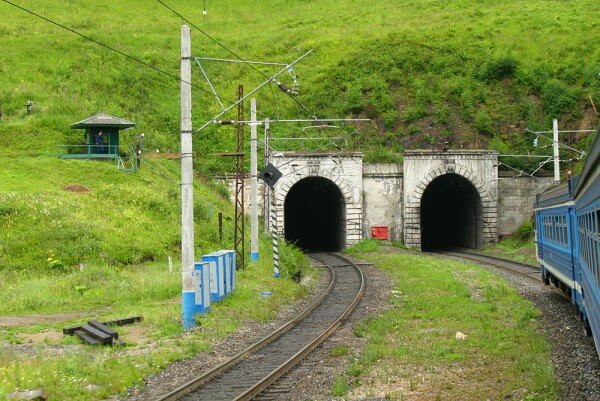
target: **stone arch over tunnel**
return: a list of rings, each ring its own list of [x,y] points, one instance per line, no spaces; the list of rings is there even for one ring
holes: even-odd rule
[[[476,249],[483,245],[483,212],[482,199],[478,190],[472,182],[459,174],[449,173],[435,177],[428,185],[423,193],[420,201],[421,233],[421,249],[425,251],[444,248],[461,247]]]
[[[338,251],[344,249],[346,245],[346,202],[341,190],[334,182],[326,178],[318,176],[310,176],[299,180],[287,192],[284,203],[284,234],[286,241],[293,243],[305,251]]]

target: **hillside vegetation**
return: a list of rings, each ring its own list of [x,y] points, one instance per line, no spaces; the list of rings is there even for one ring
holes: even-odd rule
[[[560,118],[561,128],[594,128],[598,121],[589,98],[600,104],[599,8],[595,0],[557,1],[466,1],[436,2],[425,0],[347,2],[342,0],[208,2],[207,19],[202,18],[202,4],[194,0],[167,3],[200,28],[247,60],[289,61],[312,49],[316,52],[294,67],[300,81],[300,99],[311,112],[307,113],[272,84],[257,94],[261,117],[356,116],[373,118],[373,123],[345,126],[343,130],[301,131],[292,125],[276,125],[272,135],[346,135],[346,141],[337,145],[365,151],[368,160],[398,159],[404,148],[437,147],[447,141],[453,146],[494,148],[506,152],[533,152],[531,135],[523,135],[523,128],[549,129],[552,118]],[[101,111],[129,118],[139,125],[126,134],[125,144],[136,134],[146,133],[148,149],[178,150],[179,82],[2,2],[0,16],[4,22],[0,28],[0,102],[4,114],[0,126],[2,153],[56,153],[56,144],[77,143],[80,137],[68,128],[68,124]],[[43,0],[22,5],[91,37],[115,47],[169,73],[178,76],[180,18],[157,2],[73,0],[62,4]],[[207,62],[203,64],[222,97],[235,100],[237,84],[244,84],[247,92],[266,78],[248,66]],[[204,156],[232,150],[233,129],[212,125],[195,136],[195,150]],[[220,109],[198,69],[194,67],[194,126],[200,126]],[[193,28],[192,43],[193,55],[229,58],[236,57]],[[214,157],[200,158],[197,169],[216,171],[231,169],[230,160]],[[256,66],[264,75],[272,75],[279,67]],[[27,115],[24,105],[27,100],[34,102],[33,114]],[[313,142],[296,144],[302,149],[317,147]],[[280,79],[289,87],[292,78],[286,73]]]

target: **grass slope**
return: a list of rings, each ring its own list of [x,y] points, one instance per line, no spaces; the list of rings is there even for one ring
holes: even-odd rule
[[[60,269],[80,264],[99,263],[120,266],[158,260],[166,261],[168,255],[177,256],[180,247],[178,167],[176,163],[164,162],[144,163],[138,174],[127,174],[117,170],[114,164],[106,162],[66,161],[48,157],[1,158],[4,166],[0,173],[0,219],[4,228],[0,233],[0,266],[4,269],[18,270],[28,268]],[[232,215],[229,202],[204,185],[196,184],[195,212],[198,254],[216,246],[226,247],[231,241],[231,219],[226,220],[224,241],[219,244],[217,214],[220,209],[227,215]]]
[[[178,163],[166,160],[145,162],[137,174],[125,174],[108,162],[64,161],[54,157],[2,156],[0,162],[0,267],[0,400],[10,392],[34,388],[47,388],[52,400],[97,400],[125,390],[170,363],[209,349],[213,343],[230,333],[246,320],[266,321],[273,318],[279,309],[304,294],[306,287],[296,282],[301,270],[307,275],[316,275],[307,268],[307,261],[301,253],[283,243],[280,248],[282,279],[273,279],[269,236],[261,238],[261,261],[250,265],[246,271],[239,271],[236,292],[224,301],[213,305],[211,313],[196,320],[203,327],[188,333],[182,333],[180,295],[181,291]],[[195,255],[232,247],[232,208],[224,187],[195,180]],[[62,336],[61,328],[95,318],[103,321],[132,315],[144,315],[143,324],[118,330],[129,346],[110,349],[82,346],[75,338]],[[224,238],[219,241],[217,211],[225,213]],[[274,295],[268,300],[260,299],[259,292],[267,289]],[[168,271],[167,258],[173,255],[173,272]]]
[[[570,2],[533,0],[525,2],[457,0],[443,3],[421,0],[348,2],[343,0],[230,2],[208,3],[208,16],[204,21],[198,2],[184,1],[171,5],[217,39],[247,59],[290,61],[311,48],[317,52],[296,68],[302,85],[300,99],[321,116],[358,115],[375,119],[349,138],[349,147],[364,147],[369,160],[398,159],[398,152],[408,147],[434,147],[445,141],[469,147],[491,147],[504,151],[531,151],[531,138],[515,134],[525,127],[547,128],[551,118],[559,117],[563,127],[591,127],[599,121],[591,110],[588,94],[600,104],[598,26],[600,11],[593,0],[578,0]],[[68,124],[101,110],[128,118],[138,123],[138,127],[125,135],[125,144],[136,133],[145,132],[149,148],[178,149],[178,82],[2,3],[0,7],[1,29],[0,96],[4,114],[0,130],[2,152],[55,152],[55,145],[78,141],[79,136],[71,133]],[[178,75],[180,19],[156,2],[133,2],[73,0],[59,6],[54,2],[43,0],[25,6],[135,56],[170,73]],[[208,63],[204,64],[223,97],[233,99],[239,82],[248,90],[265,78],[248,67]],[[258,93],[260,112],[265,116],[298,116],[305,113],[275,88]],[[233,130],[212,126],[196,136],[195,149],[202,155],[232,149]],[[195,89],[194,123],[196,127],[220,109],[210,94]],[[193,29],[194,55],[234,58],[229,53]],[[199,168],[217,170],[230,168],[226,161],[208,157]],[[288,126],[274,129],[275,135],[290,135],[297,131]],[[23,106],[28,99],[35,103],[32,115],[28,116]],[[193,80],[208,91],[197,68]],[[268,75],[277,70],[269,67],[256,67]],[[292,78],[282,75],[282,81],[289,85]]]
[[[344,376],[337,377],[332,390],[334,395],[348,394],[347,399],[360,399],[372,397],[393,400],[416,399],[441,400],[523,399],[532,400],[558,400],[558,387],[550,361],[550,347],[538,331],[537,311],[501,278],[472,264],[413,254],[389,248],[382,252],[383,248],[366,242],[349,251],[385,270],[396,284],[390,298],[391,309],[355,328],[355,334],[368,340],[364,352],[358,358],[353,356]],[[465,340],[456,338],[457,331],[466,334]]]

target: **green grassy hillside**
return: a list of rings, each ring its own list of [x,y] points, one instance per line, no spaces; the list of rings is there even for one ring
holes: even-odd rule
[[[159,260],[165,261],[170,254],[175,257],[180,253],[179,194],[176,165],[172,163],[144,163],[138,174],[124,174],[111,163],[66,161],[45,157],[4,158],[0,184],[0,220],[3,228],[0,234],[0,266],[11,269],[40,268],[59,270],[83,263],[105,264],[121,266]],[[224,242],[219,244],[217,214],[220,209],[227,215],[232,215],[228,200],[215,194],[214,189],[198,185],[196,189],[195,209],[198,252],[205,252],[219,245],[224,247],[231,242],[232,229],[229,219],[226,222]]]
[[[183,1],[168,3],[202,29],[248,60],[290,61],[312,48],[316,53],[295,67],[300,79],[300,100],[319,117],[346,116],[368,116],[374,123],[343,129],[348,136],[347,147],[365,150],[368,160],[396,159],[403,148],[438,147],[447,140],[454,146],[495,148],[504,151],[532,151],[531,138],[522,134],[524,128],[547,129],[552,118],[560,118],[561,127],[590,128],[599,122],[588,96],[600,104],[599,8],[594,0],[559,1],[491,2],[456,0],[451,2],[413,1],[265,1],[208,2],[208,16],[203,20],[201,2]],[[68,124],[101,111],[129,118],[139,125],[125,135],[125,144],[136,134],[145,132],[149,149],[178,149],[178,82],[1,2],[0,53],[0,102],[4,114],[0,128],[0,148],[3,153],[23,152],[52,154],[60,143],[77,143],[80,135],[69,130]],[[43,0],[20,4],[177,76],[179,60],[179,33],[182,20],[157,2],[96,2],[81,0],[59,3]],[[206,68],[223,97],[234,100],[238,83],[250,89],[265,78],[246,66],[205,63]],[[306,113],[276,88],[267,87],[257,95],[261,115],[273,117],[308,117]],[[195,149],[209,155],[232,149],[232,128],[212,126],[196,136]],[[200,89],[194,89],[194,126],[198,126],[220,110],[213,97]],[[235,57],[192,28],[193,55],[234,58]],[[215,157],[199,160],[198,169],[217,171],[230,168],[229,162]],[[273,129],[274,135],[295,135],[300,130],[281,125]],[[192,79],[203,89],[209,90],[197,68]],[[28,99],[34,102],[33,114],[27,115],[24,105]],[[268,75],[277,69],[263,66],[256,68]],[[325,135],[306,130],[302,135]],[[284,83],[291,84],[290,76],[282,76]],[[299,144],[304,149],[315,145]]]

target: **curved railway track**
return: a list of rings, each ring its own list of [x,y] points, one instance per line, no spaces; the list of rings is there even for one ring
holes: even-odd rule
[[[498,268],[532,280],[540,282],[541,280],[541,275],[539,267],[534,266],[520,262],[512,261],[492,256],[475,253],[456,250],[446,251],[433,252],[436,254],[461,258],[488,264]]]
[[[357,265],[338,255],[328,253],[310,254],[311,258],[328,269],[331,278],[330,283],[323,295],[304,312],[266,337],[222,364],[214,368],[159,399],[161,401],[186,400],[232,401],[251,400],[266,389],[319,345],[349,316],[358,304],[364,292],[365,284],[362,272]]]

